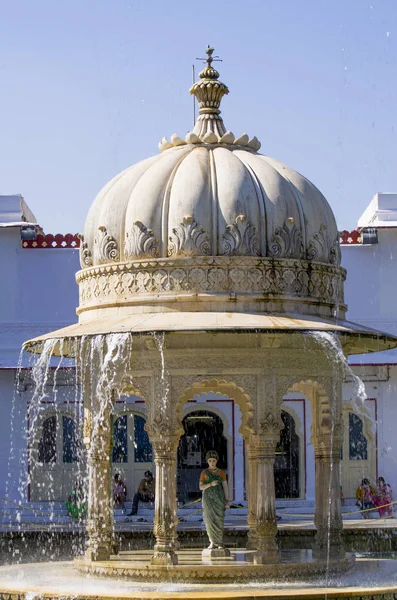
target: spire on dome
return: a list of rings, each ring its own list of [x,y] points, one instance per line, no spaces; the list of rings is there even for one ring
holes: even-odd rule
[[[229,93],[228,87],[218,79],[220,74],[211,64],[222,60],[217,56],[213,56],[214,49],[208,45],[206,50],[207,58],[198,58],[207,63],[205,67],[199,74],[200,80],[192,85],[189,92],[196,97],[199,105],[199,113],[193,131],[189,131],[183,140],[174,132],[169,140],[164,136],[158,145],[161,152],[169,149],[187,144],[223,144],[229,146],[238,146],[247,148],[256,152],[260,149],[261,145],[255,135],[251,140],[245,133],[236,138],[231,131],[226,131],[223,121],[220,115],[220,104],[223,96]]]
[[[194,128],[193,133],[203,139],[207,134],[217,136],[213,138],[215,142],[225,134],[226,130],[222,119],[220,116],[220,103],[223,96],[229,93],[228,87],[218,79],[219,75],[218,71],[212,66],[212,63],[220,61],[219,57],[213,55],[214,49],[208,45],[206,51],[207,59],[196,59],[206,61],[208,65],[199,73],[200,81],[193,84],[189,91],[196,97],[199,105],[199,114]]]

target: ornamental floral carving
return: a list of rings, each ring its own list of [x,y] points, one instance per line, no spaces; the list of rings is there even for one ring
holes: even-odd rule
[[[211,245],[209,237],[203,228],[199,226],[192,216],[184,216],[181,224],[172,229],[172,234],[169,239],[168,252],[168,256],[174,257],[181,256],[205,256],[211,255]]]
[[[339,238],[338,237],[330,244],[328,237],[326,233],[327,229],[327,225],[322,224],[318,233],[314,234],[307,247],[307,259],[311,261],[313,260],[317,261],[330,263],[337,266],[340,264],[341,259]]]
[[[119,260],[120,256],[119,250],[115,238],[107,233],[107,229],[103,226],[98,226],[98,232],[95,239],[95,244],[97,244],[97,250],[98,262],[101,263],[116,262]]]
[[[93,266],[92,254],[88,247],[88,243],[84,241],[84,235],[78,233],[78,237],[81,241],[80,246],[79,256],[80,254],[80,264],[82,268],[89,267]]]
[[[269,255],[279,258],[302,258],[304,253],[303,243],[301,230],[297,227],[293,217],[289,217],[285,221],[284,225],[276,229],[274,234],[271,239],[271,243],[269,249]]]
[[[246,215],[238,215],[233,223],[227,225],[225,233],[222,236],[220,243],[220,253],[223,255],[238,255],[242,256],[247,255],[260,256],[259,243],[259,239],[255,228],[247,219]]]
[[[152,230],[147,228],[142,222],[136,221],[129,232],[126,232],[126,236],[124,244],[125,259],[142,257],[154,258],[159,256],[159,240],[154,235]]]
[[[336,266],[339,266],[341,262],[341,254],[340,245],[339,234],[333,243],[330,250],[330,263]]]
[[[270,412],[269,411],[261,421],[259,425],[259,432],[262,434],[276,434],[278,435],[282,428],[283,428],[284,424],[281,418],[281,415],[277,415],[277,416]]]

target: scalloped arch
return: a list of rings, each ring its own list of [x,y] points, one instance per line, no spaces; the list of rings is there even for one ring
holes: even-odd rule
[[[184,390],[177,400],[177,415],[179,420],[182,418],[183,408],[193,396],[205,393],[224,394],[234,399],[240,409],[242,417],[242,424],[239,432],[245,439],[253,430],[253,425],[255,410],[253,401],[249,394],[241,387],[236,384],[235,382],[223,379],[212,378],[194,382]]]

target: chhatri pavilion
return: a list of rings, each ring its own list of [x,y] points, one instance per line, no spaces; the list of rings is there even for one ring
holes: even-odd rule
[[[322,193],[306,178],[276,160],[259,153],[260,141],[243,133],[235,135],[224,125],[219,104],[229,92],[213,65],[213,49],[208,47],[206,65],[189,91],[198,99],[199,111],[194,129],[181,138],[176,134],[161,140],[159,154],[137,163],[116,176],[100,192],[89,210],[80,247],[81,270],[76,275],[79,291],[78,323],[33,339],[24,345],[30,351],[76,357],[84,408],[84,440],[87,450],[89,487],[88,542],[84,565],[108,561],[117,550],[114,533],[111,482],[112,416],[117,399],[128,394],[141,397],[146,407],[146,430],[154,452],[156,487],[154,525],[155,543],[150,562],[153,567],[178,565],[176,470],[178,444],[183,433],[182,412],[191,399],[201,393],[225,394],[233,398],[241,412],[241,433],[246,448],[249,543],[257,565],[279,562],[274,477],[275,452],[284,423],[281,417],[283,397],[289,392],[299,392],[309,400],[312,412],[311,441],[314,447],[316,556],[344,560],[339,467],[343,439],[342,412],[342,383],[345,377],[344,355],[386,349],[395,343],[378,332],[345,320],[344,284],[346,273],[340,264],[339,236],[333,212]]]

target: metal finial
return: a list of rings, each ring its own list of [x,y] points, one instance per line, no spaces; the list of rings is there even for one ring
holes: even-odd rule
[[[199,60],[207,63],[208,66],[211,67],[212,62],[222,62],[222,58],[221,60],[218,55],[213,56],[214,48],[209,45],[207,45],[206,51],[207,57],[205,58],[200,57],[202,58],[197,57],[196,60]]]

